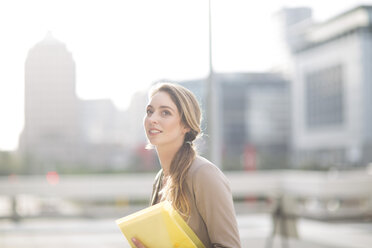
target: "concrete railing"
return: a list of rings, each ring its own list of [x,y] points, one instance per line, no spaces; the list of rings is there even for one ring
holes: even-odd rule
[[[360,215],[372,215],[372,176],[363,171],[324,172],[306,171],[257,171],[255,172],[226,172],[235,199],[242,199],[252,197],[273,200],[283,196],[283,207],[289,213],[297,215],[310,216],[312,215],[322,217],[340,214],[353,216]],[[102,201],[115,199],[129,202],[148,201],[150,194],[155,173],[143,174],[97,175],[62,175],[48,182],[46,176],[22,176],[0,177],[0,196],[16,197],[20,195],[33,195],[43,197],[55,197],[83,201]]]

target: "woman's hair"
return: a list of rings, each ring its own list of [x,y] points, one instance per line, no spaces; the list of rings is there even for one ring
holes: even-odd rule
[[[197,100],[193,93],[180,85],[168,83],[161,83],[156,85],[150,93],[150,97],[154,96],[157,92],[167,92],[177,107],[181,120],[182,124],[191,130],[185,134],[184,141],[182,145],[175,155],[171,163],[167,182],[161,192],[162,196],[162,200],[169,200],[175,208],[184,216],[187,217],[190,212],[190,207],[186,195],[186,191],[187,189],[185,179],[188,171],[197,154],[193,142],[201,133],[200,125],[201,123],[201,111]]]

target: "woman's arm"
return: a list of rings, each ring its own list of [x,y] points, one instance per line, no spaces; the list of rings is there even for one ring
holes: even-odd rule
[[[211,164],[204,164],[195,173],[193,180],[193,185],[196,203],[198,210],[206,225],[209,237],[213,247],[230,247],[237,248],[241,247],[239,234],[230,186],[228,181],[224,174],[215,166]]]

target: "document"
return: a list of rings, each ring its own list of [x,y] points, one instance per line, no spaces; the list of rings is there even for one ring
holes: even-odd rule
[[[131,247],[135,247],[131,240],[132,236],[136,238],[149,248],[205,248],[205,247],[193,231],[179,214],[167,200],[122,218],[115,220],[117,224],[131,246]]]

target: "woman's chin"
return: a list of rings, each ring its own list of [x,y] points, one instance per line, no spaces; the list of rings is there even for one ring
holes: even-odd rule
[[[155,147],[157,146],[159,142],[155,142],[157,141],[153,139],[148,139],[149,144]]]

